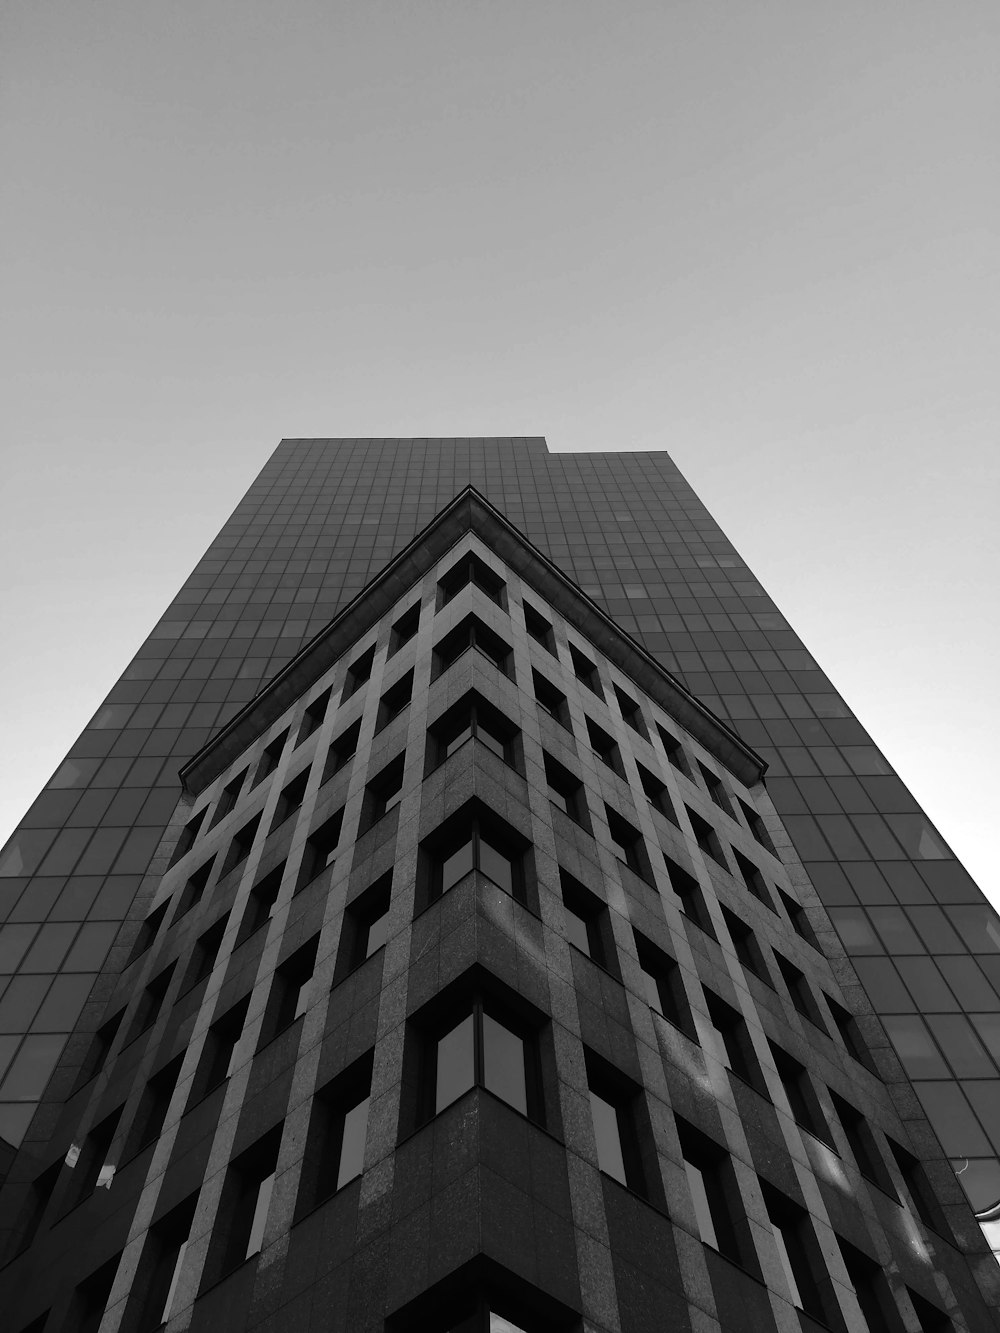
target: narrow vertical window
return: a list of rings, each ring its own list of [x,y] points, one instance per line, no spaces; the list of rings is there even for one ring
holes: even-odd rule
[[[362,1174],[367,1136],[373,1060],[372,1052],[368,1052],[316,1093],[310,1118],[295,1215],[300,1217]]]

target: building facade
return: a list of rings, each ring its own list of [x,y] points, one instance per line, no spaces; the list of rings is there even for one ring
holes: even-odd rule
[[[485,1320],[491,1292],[515,1327],[646,1328],[638,1291],[661,1324],[671,1299],[739,1328],[719,1291],[741,1290],[737,1269],[766,1281],[754,1328],[812,1317],[860,1328],[866,1299],[904,1327],[932,1327],[936,1308],[981,1327],[982,1246],[956,1191],[955,1172],[980,1211],[996,1199],[997,919],[665,455],[552,455],[538,441],[284,442],[32,810],[0,859],[6,901],[4,1134],[24,1147],[7,1192],[36,1238],[13,1226],[11,1273],[80,1249],[72,1228],[106,1227],[108,1255],[73,1268],[55,1305],[24,1316],[141,1327],[154,1317],[131,1293],[161,1284],[179,1328],[245,1284],[246,1319],[265,1319],[264,1273],[287,1295],[308,1161],[359,1160],[365,1169],[312,1211],[332,1216],[354,1190],[350,1281],[333,1303],[367,1302],[342,1327],[426,1327],[423,1300],[455,1302],[453,1319]],[[549,1185],[507,1196],[484,1165],[498,1098],[559,1148],[561,1221],[530,1222]],[[447,1211],[440,1189],[392,1183],[412,1152],[434,1176],[434,1134],[444,1135],[443,1175],[456,1135],[479,1143],[474,1209],[455,1233],[395,1230],[402,1201]],[[374,676],[347,679],[349,642],[306,692],[302,644],[365,606]],[[446,551],[378,573],[432,522],[481,569],[438,609]],[[280,723],[335,747],[347,707],[366,731],[355,760],[326,776],[327,757],[303,767]],[[474,598],[484,644],[441,673],[437,635],[462,599]],[[472,1078],[463,1096],[432,1109],[419,1052],[443,1047]],[[659,1225],[675,1250],[697,1239],[700,1275],[679,1258],[668,1280],[630,1251]],[[398,980],[350,1001],[351,1020],[332,1051],[329,996],[352,996],[379,956]],[[435,895],[429,866],[457,821],[473,833],[448,852],[464,876]],[[483,512],[460,536],[448,503],[471,482],[500,513]],[[557,723],[533,686],[535,675],[565,700],[573,742],[541,735]],[[517,1104],[491,1085],[490,1061],[507,1069],[518,1041],[523,1068]],[[493,641],[515,653],[517,693],[480,664]],[[416,630],[390,654],[402,601],[420,587]],[[328,821],[334,868],[299,882]],[[234,1037],[219,1084],[201,1088],[213,1043]],[[499,1215],[524,1250],[515,1252],[475,1231]],[[395,1274],[395,1301],[371,1313],[377,1272]],[[375,1262],[405,1244],[407,1277]],[[440,1267],[470,1227],[480,1246]],[[722,1216],[738,1218],[745,1246],[718,1234]],[[230,1220],[251,1218],[240,1262]],[[476,743],[452,745],[450,708]],[[934,1207],[957,1248],[931,1240]],[[577,670],[574,652],[592,666],[603,703]],[[312,1124],[324,1106],[337,1149]],[[265,1041],[284,987],[286,1019]],[[391,754],[383,739],[406,727],[407,742]],[[882,1288],[865,1261],[894,1273]],[[513,610],[489,598],[498,579]],[[846,1194],[864,1220],[837,1210]]]

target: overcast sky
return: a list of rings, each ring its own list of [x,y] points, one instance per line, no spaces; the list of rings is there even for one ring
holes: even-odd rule
[[[946,0],[880,4],[799,0],[633,3],[458,2],[6,0],[0,15],[0,301],[3,764],[0,768],[0,840],[10,831],[281,436],[545,434],[554,450],[668,449],[961,857],[997,901],[997,504],[1000,5]]]

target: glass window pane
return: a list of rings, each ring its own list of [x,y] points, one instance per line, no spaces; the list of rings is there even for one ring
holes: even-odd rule
[[[980,1013],[969,1015],[980,1036],[995,1059],[1000,1063],[1000,1013]]]
[[[569,908],[565,906],[565,917],[568,937],[569,941],[589,957],[591,953],[587,924],[585,920]]]
[[[174,1261],[174,1265],[162,1313],[159,1322],[164,1323],[168,1320],[174,1301],[181,1269],[188,1244],[188,1240],[184,1240],[180,1245]]]
[[[906,1072],[910,1078],[928,1078],[947,1077],[949,1072],[947,1065],[932,1040],[921,1017],[917,1015],[885,1015],[883,1022]]]
[[[640,974],[647,1003],[658,1013],[663,1014],[663,1010],[657,978],[640,965]]]
[[[445,747],[445,756],[447,757],[451,755],[473,735],[473,730],[471,721],[463,727],[461,731],[450,740]]]
[[[39,927],[33,924],[4,925],[0,930],[0,973],[8,973],[15,970]]]
[[[482,873],[509,893],[513,893],[513,869],[511,861],[484,838],[480,838],[479,849],[479,868]]]
[[[869,908],[870,916],[890,955],[903,954],[922,954],[926,951],[916,932],[902,908],[889,906],[873,906]]]
[[[490,1312],[489,1333],[524,1333],[523,1329],[509,1320],[493,1312]]]
[[[440,1112],[473,1086],[475,1079],[473,1033],[473,1014],[469,1015],[438,1041],[437,1052],[435,1111]]]
[[[712,1216],[703,1174],[699,1168],[685,1159],[684,1165],[689,1187],[694,1205],[699,1234],[703,1242],[718,1250],[718,1240]]]
[[[272,1172],[260,1182],[257,1193],[245,1257],[248,1258],[261,1250],[266,1220],[276,1173]]]
[[[32,1025],[33,1031],[69,1032],[73,1029],[95,979],[94,973],[56,977]]]
[[[366,1097],[346,1113],[344,1121],[340,1161],[337,1183],[338,1189],[362,1173],[370,1097]]]
[[[95,971],[100,969],[118,931],[118,922],[87,923],[81,929],[63,965],[64,971]]]
[[[370,923],[368,928],[365,958],[370,957],[380,948],[384,945],[388,937],[389,919],[389,913],[388,908],[382,915]]]
[[[996,1078],[997,1071],[980,1043],[967,1018],[959,1014],[926,1015],[926,1020],[941,1049],[945,1052],[954,1073],[960,1077],[974,1077]]]
[[[600,1169],[625,1185],[626,1179],[617,1111],[614,1106],[590,1089],[591,1107]]]
[[[468,842],[454,852],[444,860],[442,867],[442,893],[449,889],[473,869],[473,843],[471,837]]]
[[[495,736],[480,724],[476,732],[477,738],[481,743],[502,759],[505,759],[505,746],[503,741]]]
[[[831,918],[840,936],[846,952],[853,955],[865,953],[878,954],[884,951],[863,909],[859,907],[839,907],[827,909]]]
[[[795,1278],[784,1235],[780,1227],[772,1221],[770,1224],[787,1285],[793,1304],[799,1308],[803,1308],[803,1304]]]
[[[53,972],[58,969],[76,933],[77,923],[48,923],[42,926],[31,947],[21,965],[21,970],[27,972]]]
[[[524,1044],[522,1039],[487,1014],[483,1014],[483,1073],[485,1087],[525,1115],[527,1111]]]
[[[51,980],[50,975],[14,976],[0,1000],[0,1032],[22,1032],[29,1026],[45,996]]]
[[[66,1041],[65,1035],[27,1036],[0,1089],[0,1097],[6,1100],[17,1101],[37,1100],[41,1097],[49,1077]]]

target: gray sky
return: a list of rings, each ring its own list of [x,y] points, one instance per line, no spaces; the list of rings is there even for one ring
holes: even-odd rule
[[[1000,901],[996,856],[997,447],[1000,6],[949,0],[872,3],[766,0],[642,4],[207,0],[191,3],[7,0],[0,17],[0,297],[3,446],[0,526],[5,762],[0,768],[0,839],[12,828],[281,435],[545,434],[555,450],[667,448],[984,888]]]

